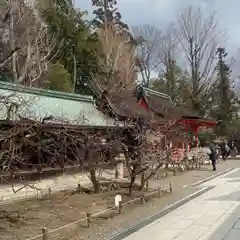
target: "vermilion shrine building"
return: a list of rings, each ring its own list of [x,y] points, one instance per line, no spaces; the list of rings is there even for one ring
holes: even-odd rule
[[[104,97],[107,108],[111,110],[112,113],[118,116],[119,120],[130,118],[135,118],[139,117],[146,118],[150,119],[151,125],[162,133],[166,135],[165,142],[165,146],[167,143],[167,135],[170,134],[177,135],[179,133],[179,138],[175,135],[175,142],[171,143],[173,147],[180,148],[187,150],[191,142],[195,142],[198,143],[198,137],[199,131],[203,128],[210,128],[216,126],[217,122],[205,119],[194,114],[182,108],[177,106],[173,103],[168,95],[143,87],[137,97],[133,96],[130,94],[125,94],[121,96],[110,95],[106,94]],[[190,138],[188,135],[195,136]]]
[[[187,133],[192,133],[194,137],[196,142],[198,142],[198,136],[200,128],[208,128],[216,126],[217,122],[215,121],[205,119],[194,114],[188,111],[173,104],[170,97],[166,95],[150,89],[143,88],[142,94],[139,100],[139,104],[149,111],[151,111],[157,116],[167,120],[168,124],[167,123],[168,128],[181,127],[181,130]]]

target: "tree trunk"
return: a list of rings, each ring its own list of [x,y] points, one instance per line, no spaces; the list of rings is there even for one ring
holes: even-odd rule
[[[136,179],[136,176],[132,176],[131,179],[129,189],[129,196],[132,196],[134,184]]]
[[[165,168],[166,169],[170,168],[169,167],[169,163],[166,163]]]
[[[133,166],[133,168],[131,172],[131,175],[129,189],[129,194],[131,197],[133,190],[134,185],[136,178],[136,166]]]
[[[15,43],[15,39],[14,22],[14,18],[16,9],[16,5],[15,3],[11,3],[10,18],[11,19],[10,26],[10,45],[12,50],[16,48]],[[15,51],[12,55],[12,72],[14,77],[14,81],[16,81],[18,78],[17,70],[16,59],[17,55],[16,57],[16,53]]]
[[[90,170],[90,177],[94,188],[94,192],[96,193],[100,193],[101,191],[101,187],[99,181],[97,179],[96,175],[96,171],[97,170],[94,169]]]
[[[72,93],[76,92],[75,91],[76,84],[77,72],[77,66],[76,57],[75,53],[72,54],[73,60],[73,65],[74,63],[73,70],[73,82]]]
[[[145,175],[144,171],[141,175],[141,183],[140,190],[144,190],[146,180],[145,182]]]

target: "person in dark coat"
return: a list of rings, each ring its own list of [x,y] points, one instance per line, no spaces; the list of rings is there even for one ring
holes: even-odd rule
[[[210,151],[211,151],[209,155],[209,159],[211,160],[213,168],[213,169],[211,170],[216,171],[216,164],[218,156],[217,153],[216,147],[214,143],[211,143],[210,146]]]

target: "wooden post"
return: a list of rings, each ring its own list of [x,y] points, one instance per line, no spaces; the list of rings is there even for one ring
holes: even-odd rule
[[[117,169],[115,171],[115,179],[118,179],[119,177],[119,173]]]
[[[143,195],[142,197],[140,197],[141,204],[144,205],[145,203],[145,199]]]
[[[45,227],[41,229],[42,231],[43,240],[49,240],[48,229]]]
[[[79,183],[77,186],[77,193],[80,193],[81,191],[81,185]]]
[[[172,185],[173,184],[169,183],[169,192],[172,193]]]
[[[90,224],[92,220],[91,218],[91,214],[90,213],[86,213],[86,224],[89,229],[90,225]]]
[[[162,191],[161,193],[161,188],[158,188],[158,196],[161,197],[162,193],[161,195]]]
[[[48,188],[48,196],[50,197],[51,196],[51,192],[52,192],[51,188]]]
[[[118,210],[119,215],[121,213],[123,208],[122,201],[119,201]]]
[[[147,180],[146,182],[146,187],[147,191],[149,187],[149,182]]]

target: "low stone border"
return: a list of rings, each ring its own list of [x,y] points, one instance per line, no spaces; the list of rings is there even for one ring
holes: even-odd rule
[[[188,185],[184,185],[183,188],[189,187],[192,186],[190,187],[195,187],[200,185],[213,179],[223,175],[230,172],[234,170],[234,168],[230,168],[226,169],[226,170],[213,175],[209,177],[204,179],[192,184]]]

